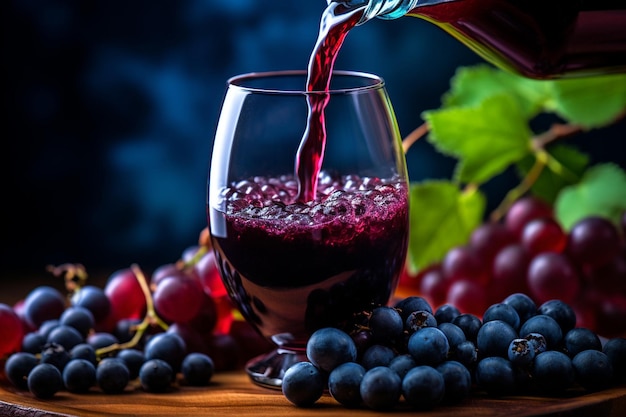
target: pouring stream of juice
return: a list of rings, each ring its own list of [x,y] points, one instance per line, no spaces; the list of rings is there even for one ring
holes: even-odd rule
[[[326,139],[324,110],[328,103],[331,76],[337,55],[346,36],[351,29],[374,17],[393,19],[406,15],[422,18],[440,27],[488,61],[500,67],[527,77],[541,79],[626,72],[626,2],[613,0],[384,0],[347,0],[341,3],[330,1],[322,16],[318,38],[310,58],[308,69],[307,91],[317,93],[307,95],[308,109],[307,126],[300,144],[294,168],[299,181],[298,202],[315,200],[318,175],[321,169]]]

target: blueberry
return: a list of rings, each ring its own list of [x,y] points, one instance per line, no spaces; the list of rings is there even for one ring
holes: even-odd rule
[[[438,325],[438,329],[442,331],[446,336],[448,340],[450,348],[454,350],[459,344],[466,341],[465,335],[461,328],[456,325],[449,322],[445,322]]]
[[[69,354],[62,345],[54,343],[47,343],[42,350],[41,354],[40,363],[47,363],[51,364],[56,367],[61,372],[66,365],[71,359]]]
[[[402,381],[396,372],[387,367],[380,366],[368,370],[363,377],[360,387],[360,394],[364,404],[369,408],[375,410],[388,410],[394,408],[399,401],[401,394],[401,389]]]
[[[179,371],[183,360],[186,354],[186,345],[183,339],[177,334],[167,332],[169,333],[160,333],[155,335],[147,341],[144,349],[144,353],[146,360],[153,359],[161,359],[168,363],[172,368],[175,373]]]
[[[499,356],[485,357],[477,363],[475,373],[476,383],[489,394],[496,395],[501,395],[513,393],[516,387],[516,379],[513,366],[509,360]]]
[[[550,316],[558,323],[561,328],[563,334],[565,334],[576,326],[576,316],[575,312],[571,306],[563,301],[555,299],[547,301],[540,305],[536,313]]]
[[[69,306],[62,314],[59,320],[60,324],[69,326],[77,330],[84,339],[88,335],[89,331],[94,328],[95,322],[93,314],[86,308],[78,306]]]
[[[108,316],[111,308],[110,302],[103,289],[92,285],[86,285],[76,292],[74,294],[71,299],[72,305],[75,306],[83,307],[89,310],[92,314],[96,323],[100,322]]]
[[[432,408],[441,402],[444,396],[445,390],[445,382],[441,373],[432,367],[423,365],[411,369],[402,380],[402,394],[406,402],[414,408],[423,409],[428,409]]]
[[[534,360],[535,356],[535,352],[534,345],[526,339],[520,338],[515,338],[510,344],[508,350],[508,359],[514,364],[520,366],[525,366],[530,364]]]
[[[65,297],[55,288],[48,286],[39,286],[32,290],[25,298],[23,306],[24,316],[29,325],[35,328],[40,328],[45,321],[52,320],[57,320],[65,308]]]
[[[63,388],[63,381],[61,373],[57,367],[48,363],[40,363],[34,367],[28,375],[27,384],[29,391],[36,397],[42,399],[50,398]]]
[[[533,364],[533,368],[532,372],[534,384],[538,388],[540,392],[555,393],[559,393],[571,387],[574,382],[574,371],[571,359],[564,353],[554,350],[548,350],[536,356]]]
[[[453,358],[464,365],[469,369],[473,368],[476,363],[478,359],[478,351],[474,343],[470,341],[466,341],[456,346],[456,347],[453,351]]]
[[[436,367],[443,377],[445,385],[443,402],[447,404],[458,404],[468,397],[469,397],[471,389],[472,379],[470,371],[460,362],[452,360],[449,360],[442,363]]]
[[[416,366],[416,362],[410,354],[402,354],[393,358],[388,367],[397,372],[400,378],[405,378],[404,377],[409,370]]]
[[[357,357],[362,356],[363,352],[368,348],[374,344],[374,341],[370,331],[367,329],[362,329],[350,335],[356,347],[357,351]]]
[[[396,355],[394,351],[389,346],[375,344],[367,349],[363,354],[360,362],[364,367],[367,370],[371,369],[378,366],[389,366],[392,361]]]
[[[97,349],[108,347],[115,344],[119,343],[119,340],[113,335],[109,333],[105,332],[97,332],[90,334],[87,338],[87,343],[91,345],[94,349],[99,350]]]
[[[608,357],[613,369],[614,379],[618,383],[626,380],[626,338],[621,338],[617,337],[608,340],[603,347],[603,351]]]
[[[354,362],[356,359],[356,345],[350,336],[346,333],[338,329],[329,327],[317,330],[311,335],[307,343],[306,350],[307,358],[317,367],[326,372],[329,372],[339,365],[346,362]]]
[[[433,327],[425,327],[417,331],[410,336],[407,347],[409,353],[418,365],[426,365],[435,366],[442,362],[446,359],[450,349],[448,340],[445,334],[437,328]]]
[[[123,392],[129,381],[130,373],[124,362],[116,358],[106,358],[100,361],[96,369],[96,378],[97,384],[105,394],[118,394]]]
[[[499,303],[489,306],[483,315],[483,324],[489,321],[498,320],[504,321],[510,325],[514,329],[518,331],[521,323],[519,315],[515,309],[509,304]]]
[[[574,357],[579,353],[585,350],[589,350],[589,349],[601,351],[602,350],[602,346],[599,336],[588,328],[573,328],[565,334],[564,340],[564,344],[566,352],[572,359]]]
[[[49,334],[47,339],[47,343],[55,343],[63,346],[65,350],[69,352],[73,347],[79,344],[84,342],[84,339],[80,332],[73,327],[66,325],[61,324],[52,330]]]
[[[49,334],[52,330],[60,325],[60,323],[58,319],[51,319],[43,322],[37,331],[40,334],[44,337],[44,340],[47,340]]]
[[[21,351],[34,354],[39,354],[46,342],[47,338],[38,332],[30,332],[25,335],[22,340]]]
[[[443,304],[437,308],[434,314],[436,320],[438,324],[448,322],[452,322],[455,318],[461,314],[460,310],[455,306],[451,304]]]
[[[410,334],[424,327],[437,327],[437,322],[435,318],[432,314],[427,311],[422,310],[413,312],[405,319],[404,327],[408,332]]]
[[[529,341],[535,352],[535,356],[547,350],[547,343],[545,337],[541,334],[532,332],[524,336],[523,338]]]
[[[127,349],[123,349],[118,352],[116,358],[122,360],[128,368],[129,372],[129,376],[130,380],[134,380],[139,376],[139,372],[141,367],[146,360],[143,351],[136,349],[131,348]]]
[[[198,386],[204,386],[208,385],[213,375],[215,367],[212,359],[208,355],[197,352],[193,352],[188,354],[182,362],[181,369],[184,379],[189,385]]]
[[[584,350],[575,355],[571,362],[574,370],[576,382],[584,388],[593,391],[601,390],[609,387],[613,380],[613,369],[609,357],[604,353],[596,349]]]
[[[115,328],[112,334],[120,343],[125,343],[130,341],[134,336],[136,332],[136,327],[140,324],[141,320],[139,319],[121,319],[116,323]],[[134,347],[138,348],[142,348],[141,341]]]
[[[311,406],[322,396],[326,380],[318,368],[310,362],[298,362],[287,369],[283,377],[281,388],[284,396],[293,404],[300,407],[307,407]]]
[[[354,362],[347,362],[335,368],[328,376],[328,387],[330,395],[339,403],[347,407],[355,407],[361,404],[360,385],[363,378],[366,372],[365,368],[359,364]]]
[[[170,364],[164,360],[158,359],[149,359],[143,363],[139,371],[139,377],[142,388],[148,392],[162,393],[167,391],[171,386],[171,384],[175,377],[175,374]]]
[[[72,359],[65,367],[62,374],[64,386],[69,392],[78,393],[86,393],[90,388],[96,384],[96,368],[90,361],[83,359]]]
[[[520,322],[523,323],[533,316],[537,314],[537,307],[535,303],[528,295],[521,293],[515,293],[506,297],[502,303],[510,305],[516,310],[520,318]]]
[[[368,321],[368,326],[375,341],[382,342],[398,339],[402,334],[404,329],[402,318],[396,309],[386,306],[382,306],[376,308],[372,311]]]
[[[410,313],[416,311],[426,311],[432,314],[433,312],[432,308],[428,301],[422,297],[418,296],[410,296],[403,299],[396,303],[394,307],[398,310],[404,322]]]
[[[547,349],[553,350],[558,349],[561,344],[563,336],[561,328],[557,322],[552,317],[545,315],[535,315],[522,324],[519,332],[521,336],[533,333],[538,333],[544,336],[547,344]]]
[[[463,313],[453,319],[452,323],[456,325],[462,329],[465,334],[467,340],[471,341],[475,343],[477,336],[479,330],[482,325],[481,319],[476,316],[472,314],[467,313]]]
[[[97,364],[97,358],[95,350],[92,346],[86,343],[80,343],[72,348],[69,353],[71,359],[84,359],[90,361],[95,367]]]
[[[508,349],[512,341],[518,337],[517,332],[506,322],[499,320],[493,320],[484,323],[480,329],[477,336],[477,343],[478,353],[480,357],[499,356],[504,358],[508,358]]]
[[[39,360],[34,354],[27,352],[18,352],[11,355],[7,360],[4,367],[6,377],[13,385],[19,389],[25,390],[28,389],[27,380],[28,375],[35,366],[39,364]]]

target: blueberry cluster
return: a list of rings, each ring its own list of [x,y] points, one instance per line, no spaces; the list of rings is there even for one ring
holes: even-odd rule
[[[106,394],[118,394],[124,392],[132,381],[137,380],[143,389],[148,392],[164,392],[170,390],[180,372],[184,384],[196,386],[208,385],[214,372],[213,360],[205,354],[196,352],[186,353],[184,343],[178,335],[167,333],[160,333],[149,340],[144,350],[130,348],[121,350],[113,356],[97,359],[96,350],[93,345],[85,342],[78,343],[68,350],[64,345],[54,342],[46,343],[39,354],[23,351],[12,354],[5,363],[5,373],[8,380],[18,389],[30,391],[35,397],[43,399],[51,397],[63,389],[73,393],[85,393],[96,387]],[[68,329],[61,328],[62,333]]]
[[[522,293],[515,293],[488,308],[481,317],[468,313],[462,313],[454,306],[445,304],[434,310],[423,297],[411,296],[403,299],[392,306],[379,306],[357,317],[351,332],[329,327],[316,330],[309,339],[306,350],[308,361],[296,363],[286,371],[282,383],[283,394],[290,402],[301,407],[311,406],[322,396],[325,388],[338,403],[350,408],[361,407],[377,410],[389,410],[399,407],[430,409],[440,404],[459,404],[476,391],[489,395],[513,395],[518,394],[559,395],[569,390],[597,391],[626,381],[626,338],[602,339],[590,329],[576,326],[576,315],[571,306],[560,300],[550,300],[538,306],[530,297]]]
[[[133,335],[132,323],[128,322],[125,336],[121,328],[114,333],[94,331],[101,306],[106,305],[108,301],[101,290],[87,286],[66,308],[63,296],[51,287],[38,287],[26,298],[25,315],[35,328],[23,337],[20,351],[10,355],[5,362],[4,371],[7,378],[17,389],[30,391],[37,398],[50,398],[61,390],[76,393],[84,393],[96,387],[106,394],[116,394],[125,391],[134,380],[147,392],[162,392],[170,390],[179,376],[182,383],[189,385],[208,385],[215,370],[214,361],[207,354],[188,349],[184,338],[174,331],[176,326],[171,326],[170,330],[143,334],[135,343],[125,344]]]

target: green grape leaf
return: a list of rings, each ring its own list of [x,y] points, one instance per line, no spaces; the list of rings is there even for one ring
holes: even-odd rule
[[[588,128],[596,128],[605,126],[611,123],[626,110],[626,73],[617,75],[607,75],[599,77],[589,77],[570,79],[563,79],[551,81],[551,100],[546,106],[546,111],[552,111],[570,123],[579,124]]]
[[[567,171],[569,175],[564,175],[560,172],[556,172],[548,166],[544,167],[540,174],[531,187],[531,193],[550,203],[554,203],[558,194],[564,187],[578,182],[582,177],[589,163],[589,156],[581,152],[572,146],[557,144],[550,147],[547,151],[553,159],[557,161]],[[536,155],[530,155],[520,161],[516,165],[521,177],[525,177],[529,174],[536,160]]]
[[[470,67],[460,67],[451,80],[450,90],[444,94],[442,101],[444,107],[473,106],[477,105],[485,99],[495,95],[505,94],[510,96],[517,101],[524,116],[530,119],[542,109],[550,91],[549,86],[544,82],[526,78],[483,64]]]
[[[559,193],[555,203],[555,210],[556,216],[566,230],[570,230],[575,223],[588,216],[602,216],[618,222],[622,214],[626,209],[626,173],[617,164],[605,163],[589,167],[580,182],[565,188]]]
[[[423,118],[428,122],[430,129],[428,139],[440,153],[459,158],[455,174],[456,180],[466,183],[482,184],[502,172],[510,165],[519,161],[531,152],[531,141],[532,133],[528,127],[527,120],[515,99],[507,95],[495,95],[485,99],[476,106],[470,107],[455,107],[423,112]]]
[[[482,222],[485,211],[486,200],[482,192],[474,188],[462,192],[458,186],[448,181],[440,180],[434,180],[410,184],[410,230],[408,258],[408,267],[412,274],[434,263],[439,262],[450,248],[467,242],[472,231]]]

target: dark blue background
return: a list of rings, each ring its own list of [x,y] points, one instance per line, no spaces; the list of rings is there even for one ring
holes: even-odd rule
[[[80,261],[90,270],[112,271],[136,262],[148,269],[176,259],[184,248],[195,243],[206,222],[205,207],[206,180],[213,135],[227,78],[238,73],[277,69],[304,69],[316,38],[320,16],[326,4],[324,0],[293,1],[275,0],[190,0],[186,1],[134,0],[11,0],[2,2],[3,130],[3,246],[0,270],[1,277],[13,276],[15,271],[43,272],[46,265]],[[434,26],[418,19],[405,18],[390,22],[375,20],[350,32],[335,67],[376,73],[384,77],[404,136],[421,123],[420,112],[437,107],[457,66],[482,62],[474,54]],[[420,142],[407,154],[411,179],[451,176],[452,161],[435,154],[424,140]],[[623,149],[624,123],[603,134],[606,139],[583,142],[596,160],[614,159]],[[486,188],[491,197],[510,186],[512,177],[506,175]]]

